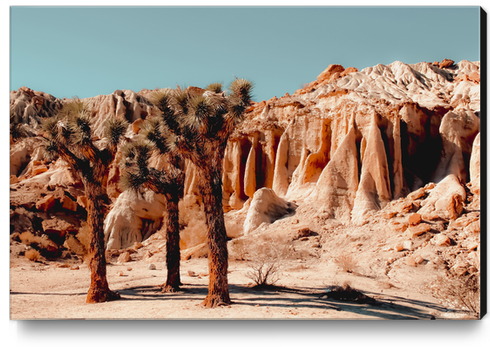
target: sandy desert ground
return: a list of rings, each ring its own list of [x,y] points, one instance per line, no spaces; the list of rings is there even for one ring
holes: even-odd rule
[[[269,319],[348,320],[419,319],[423,320],[446,319],[472,319],[468,312],[447,307],[424,286],[437,273],[431,265],[412,266],[403,264],[392,270],[391,277],[380,275],[370,261],[359,259],[355,270],[351,273],[342,270],[337,262],[329,261],[333,256],[328,252],[342,249],[333,243],[329,247],[320,241],[323,248],[318,249],[318,237],[305,238],[292,242],[297,258],[288,257],[281,260],[281,268],[275,288],[255,288],[251,279],[247,275],[251,270],[252,260],[239,260],[235,251],[236,239],[230,246],[229,282],[232,305],[211,309],[204,309],[200,305],[207,293],[208,277],[207,259],[199,257],[181,261],[182,291],[174,293],[161,293],[159,286],[166,280],[165,258],[157,254],[150,259],[146,258],[148,250],[162,242],[162,236],[156,235],[131,254],[131,262],[117,263],[117,256],[110,258],[107,270],[110,287],[121,294],[121,300],[98,304],[85,304],[90,278],[88,266],[79,259],[59,259],[55,261],[41,260],[34,262],[18,255],[18,250],[25,246],[19,243],[11,245],[10,282],[10,319],[16,320],[59,319]],[[362,292],[365,297],[355,299],[330,297],[327,291],[345,284]],[[156,270],[148,269],[151,263],[155,264]]]

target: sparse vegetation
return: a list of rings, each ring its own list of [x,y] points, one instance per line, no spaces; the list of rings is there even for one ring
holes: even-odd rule
[[[246,257],[250,262],[249,269],[245,275],[254,282],[256,287],[266,287],[275,285],[279,279],[288,253],[289,247],[283,242],[272,237],[266,237],[261,240],[257,240],[253,243],[247,244]]]
[[[33,248],[31,248],[25,251],[25,258],[31,261],[35,261],[33,262],[40,260],[41,256],[40,252],[37,250]]]
[[[170,151],[166,143],[167,139],[165,131],[161,128],[165,122],[164,115],[160,119],[152,120],[146,127],[143,133],[147,140],[129,143],[123,148],[123,160],[121,164],[124,172],[121,178],[121,185],[124,189],[128,189],[140,193],[142,188],[150,189],[157,193],[166,195],[167,208],[164,214],[166,218],[166,250],[167,278],[166,282],[163,286],[162,291],[167,292],[177,291],[181,285],[180,274],[180,244],[179,212],[178,203],[183,196],[184,174],[183,159],[177,154]],[[152,153],[164,156],[167,162],[166,170],[159,170],[149,166],[149,160]],[[166,112],[163,108],[162,115]]]
[[[344,271],[348,273],[357,273],[358,266],[357,263],[351,254],[342,254],[334,259],[335,262],[339,267],[342,271]]]
[[[192,162],[196,167],[199,180],[198,185],[203,202],[207,228],[207,239],[209,248],[210,270],[209,290],[203,304],[208,308],[230,303],[227,275],[228,269],[228,255],[226,243],[227,239],[222,201],[222,181],[223,159],[228,139],[238,123],[242,122],[246,108],[251,104],[251,93],[252,85],[249,81],[237,78],[230,84],[229,93],[222,92],[222,85],[218,83],[211,84],[205,89],[195,87],[157,90],[151,97],[152,103],[158,107],[162,116],[149,122],[144,132],[148,141],[152,142],[160,151],[174,154],[174,158],[181,157]]]
[[[435,296],[441,300],[445,304],[455,309],[463,309],[476,318],[479,318],[480,310],[480,272],[476,273],[459,276],[448,273],[439,275],[437,279],[431,283],[430,288]]]

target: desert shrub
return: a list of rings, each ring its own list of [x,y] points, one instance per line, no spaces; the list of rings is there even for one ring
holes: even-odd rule
[[[27,245],[28,246],[33,246],[37,248],[46,248],[48,247],[50,242],[49,239],[40,236],[34,235],[31,231],[27,231],[20,234],[19,238],[23,244]]]
[[[250,260],[249,269],[246,273],[245,276],[251,279],[257,287],[265,287],[275,285],[279,279],[282,270],[289,251],[289,244],[281,241],[280,239],[272,237],[265,237],[260,240],[254,240],[254,242],[248,244],[245,257]]]
[[[480,272],[461,276],[456,276],[449,273],[439,275],[436,280],[430,284],[430,288],[435,296],[443,303],[455,309],[462,309],[468,312],[475,317],[478,318],[480,313]]]
[[[351,285],[348,281],[344,281],[342,285],[333,285],[329,287],[324,295],[328,298],[341,301],[345,301],[356,302],[361,304],[368,303],[374,303],[375,301],[374,299],[367,296],[361,291],[354,288]]]
[[[356,273],[358,268],[357,262],[356,261],[352,256],[351,254],[343,254],[339,256],[334,260],[341,270],[350,273]]]
[[[33,248],[30,249],[25,251],[25,258],[26,258],[31,261],[36,261],[40,260],[41,256],[39,251]]]

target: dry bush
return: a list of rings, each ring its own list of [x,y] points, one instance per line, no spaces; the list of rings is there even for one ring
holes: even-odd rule
[[[41,256],[39,251],[35,249],[31,248],[31,249],[25,251],[25,258],[26,258],[31,261],[36,261],[40,260]]]
[[[357,273],[358,265],[357,266],[357,261],[349,254],[343,254],[339,256],[333,261],[339,266],[341,270],[350,273]]]
[[[43,237],[34,235],[34,234],[29,231],[27,231],[20,234],[19,238],[23,244],[28,245],[26,246],[31,246],[31,245],[37,248],[47,248],[53,243],[52,241],[48,239],[46,235],[43,235]]]
[[[350,282],[344,281],[342,285],[333,285],[328,288],[326,294],[322,295],[327,297],[327,298],[341,301],[345,301],[356,302],[362,304],[367,304],[365,303],[371,304],[376,303],[374,299],[366,295],[361,291],[356,289],[351,286]]]
[[[480,272],[461,276],[453,276],[449,273],[447,274],[439,275],[437,279],[431,283],[430,288],[435,296],[439,298],[442,302],[452,308],[465,310],[475,317],[479,319],[480,309]]]
[[[257,240],[247,245],[246,257],[250,260],[249,271],[244,275],[253,281],[257,287],[262,287],[273,286],[279,279],[284,263],[287,258],[289,249],[288,243],[282,242],[280,239],[272,237],[265,237],[261,240]]]
[[[29,231],[27,231],[20,234],[19,238],[21,241],[23,243],[27,245],[36,244],[42,245],[44,240],[39,236],[37,236],[33,234]]]

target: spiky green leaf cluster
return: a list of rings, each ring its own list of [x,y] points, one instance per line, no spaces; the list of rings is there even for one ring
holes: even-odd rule
[[[122,137],[126,132],[128,127],[128,123],[124,120],[119,119],[115,118],[111,118],[106,121],[105,127],[105,131],[104,135],[109,141],[110,145],[117,145]]]
[[[218,82],[216,82],[208,85],[205,89],[212,92],[217,93],[222,93],[223,91],[223,84]]]
[[[229,116],[234,123],[237,124],[243,120],[244,114],[247,108],[250,104],[252,95],[251,92],[253,88],[253,84],[249,81],[245,79],[236,79],[230,84],[230,89],[231,93],[229,99]]]
[[[207,86],[205,90],[194,87],[183,89],[179,87],[175,89],[163,89],[155,91],[149,99],[160,111],[160,117],[150,119],[145,122],[142,133],[150,141],[154,143],[156,147],[163,154],[174,151],[185,152],[198,152],[203,145],[204,139],[222,138],[226,139],[237,124],[242,120],[246,109],[251,104],[251,91],[253,87],[250,81],[238,78],[230,84],[230,90],[228,95],[223,92],[222,83],[213,83]]]
[[[65,103],[56,116],[48,118],[43,121],[42,127],[44,131],[45,144],[44,148],[46,157],[54,159],[61,150],[65,151],[67,155],[76,156],[80,162],[84,160],[95,163],[108,158],[115,154],[116,146],[126,131],[128,125],[125,121],[117,119],[111,119],[107,121],[104,134],[107,138],[110,146],[102,152],[94,146],[94,140],[92,118],[92,112],[88,103],[76,98]]]

